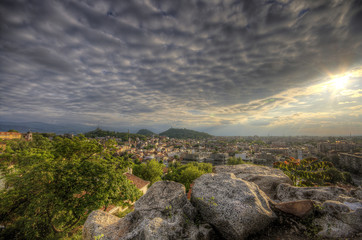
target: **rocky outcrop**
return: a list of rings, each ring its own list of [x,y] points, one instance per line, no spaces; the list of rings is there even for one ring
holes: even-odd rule
[[[284,174],[281,170],[264,166],[260,166],[247,164],[242,164],[240,165],[229,165],[217,166],[213,169],[215,173],[232,173],[238,178],[257,184],[261,190],[267,194],[271,199],[275,199],[276,191],[277,186],[282,183],[289,184],[293,184],[290,178]]]
[[[277,188],[277,198],[282,201],[292,201],[304,199],[313,200],[314,204],[318,206],[318,212],[322,215],[317,217],[313,220],[313,224],[321,230],[316,234],[321,237],[334,238],[348,238],[353,237],[362,232],[362,202],[360,198],[360,191],[359,189],[351,191],[338,187],[294,187],[287,184],[280,184]]]
[[[94,240],[95,237],[103,235],[102,240],[106,240],[121,239],[125,240],[130,239],[178,239],[182,238],[189,239],[211,239],[213,234],[213,230],[208,224],[204,224],[197,226],[194,222],[196,215],[196,210],[186,198],[185,188],[182,184],[166,181],[161,181],[152,185],[148,192],[137,201],[134,206],[134,211],[121,219],[104,212],[96,211],[90,214],[84,226],[83,233],[83,239],[88,240]]]
[[[357,199],[352,197],[351,193],[345,189],[338,187],[295,187],[288,184],[280,184],[277,188],[277,196],[276,194],[277,199],[283,202],[287,201],[291,201],[307,199],[314,200],[319,202],[323,202],[329,200],[333,200],[343,202],[354,202],[358,201]]]
[[[215,167],[216,173],[203,175],[194,182],[191,197],[191,202],[187,200],[184,186],[178,183],[166,181],[156,183],[134,204],[134,211],[122,219],[102,211],[95,211],[90,214],[83,228],[83,240],[93,240],[101,237],[102,240],[173,239],[205,240],[222,239],[259,239],[310,239],[315,235],[328,239],[335,238],[362,239],[362,188],[356,188],[350,189],[338,187],[295,187],[290,185],[283,174],[268,167],[241,165],[237,166],[223,166]],[[264,192],[263,189],[273,196],[274,200],[270,199]]]
[[[110,236],[118,234],[118,227],[117,227],[119,220],[119,218],[113,215],[101,210],[96,210],[98,211],[94,211],[88,216],[87,220],[84,225],[83,230],[83,239],[91,239],[93,240],[101,236],[105,234],[103,233],[107,233],[107,236],[105,239],[114,239],[110,237],[107,237]]]
[[[313,209],[314,209],[314,205],[313,201],[309,200],[301,200],[297,201],[285,202],[275,204],[275,206],[274,207],[280,211],[291,214],[298,217],[302,218],[307,216],[312,213]]]
[[[322,237],[335,238],[344,238],[353,236],[362,232],[362,203],[360,202],[355,203],[351,206],[355,206],[354,210],[347,205],[337,201],[326,200],[321,206],[320,210],[323,214],[323,216],[314,220],[315,225],[320,227],[321,231],[317,234]]]
[[[258,186],[254,183],[245,181],[236,177],[231,173],[222,173],[220,174],[206,174],[197,179],[194,184],[191,197],[191,201],[200,213],[204,221],[210,224],[226,239],[243,239],[265,227],[273,221],[277,217],[270,208],[267,197],[264,192],[260,190]]]

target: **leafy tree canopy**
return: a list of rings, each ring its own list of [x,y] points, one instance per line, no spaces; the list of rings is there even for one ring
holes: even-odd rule
[[[185,187],[187,192],[190,188],[190,186],[193,181],[202,175],[206,173],[211,173],[212,171],[212,164],[208,163],[203,163],[193,162],[185,165],[181,165],[180,163],[176,163],[171,165],[167,175],[165,176],[165,180],[168,180],[177,182],[182,183]]]
[[[133,174],[143,179],[151,182],[150,186],[151,185],[156,182],[162,180],[163,170],[163,168],[166,166],[161,163],[158,162],[154,159],[153,159],[149,161],[150,162],[139,164],[140,165],[135,165],[133,169]]]
[[[352,184],[352,179],[350,173],[346,172],[342,172],[335,168],[332,162],[325,161],[314,158],[306,158],[301,160],[290,157],[289,160],[274,162],[273,167],[281,169],[293,182],[297,186],[306,186],[327,185],[339,183],[348,184]]]
[[[240,158],[232,157],[227,160],[227,165],[232,165],[245,164],[245,162],[239,157]]]
[[[132,164],[128,159],[113,156],[114,150],[114,142],[108,142],[104,145],[99,144],[96,140],[89,140],[82,136],[71,139],[56,137],[52,142],[38,134],[32,142],[20,141],[14,141],[9,144],[5,153],[0,156],[2,173],[5,177],[7,188],[0,191],[0,223],[6,227],[0,234],[0,238],[7,239],[56,239],[61,237],[83,224],[88,214],[92,211],[112,204],[119,205],[128,200],[134,201],[141,195],[140,191],[124,177],[125,168]]]

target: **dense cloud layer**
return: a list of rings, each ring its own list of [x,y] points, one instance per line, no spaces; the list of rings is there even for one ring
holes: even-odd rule
[[[361,116],[361,74],[352,76],[349,87],[352,92],[342,99],[346,104],[335,102],[328,111],[320,105],[332,96],[319,91],[303,92],[307,89],[329,80],[330,75],[359,70],[362,65],[362,1],[265,1],[225,1],[217,0],[193,1],[150,0],[128,1],[28,1],[3,0],[0,4],[0,92],[0,114],[3,119],[17,121],[26,120],[70,122],[111,125],[155,126],[164,124],[188,127],[211,127],[215,133],[222,134],[218,129],[239,128],[243,126],[265,127],[296,114],[321,111],[321,115],[340,111],[340,117],[353,112],[350,122],[362,135]],[[357,115],[347,107],[357,108]],[[225,134],[231,134],[235,130],[225,130]],[[352,100],[347,96],[355,96]]]

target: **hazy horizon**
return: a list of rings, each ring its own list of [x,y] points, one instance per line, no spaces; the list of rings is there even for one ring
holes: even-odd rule
[[[24,133],[28,131],[38,132],[43,133],[51,133],[51,132],[59,134],[70,133],[78,134],[79,133],[84,133],[95,130],[99,128],[106,131],[127,132],[130,131],[130,133],[137,133],[139,130],[144,129],[150,130],[156,134],[159,134],[171,128],[184,129],[181,127],[174,127],[170,126],[163,129],[148,128],[142,127],[144,128],[111,127],[96,125],[91,125],[73,124],[69,123],[65,124],[53,124],[38,122],[0,122],[0,131],[17,130]],[[362,135],[354,134],[351,131],[349,134],[339,135],[289,135],[255,134],[233,135],[215,135],[211,133],[206,129],[190,128],[186,128],[188,129],[208,133],[214,136],[219,137],[251,137],[255,136],[262,137],[351,137],[361,137]],[[83,129],[78,129],[81,127]]]

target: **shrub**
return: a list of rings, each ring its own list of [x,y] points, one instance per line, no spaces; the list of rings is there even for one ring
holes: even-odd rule
[[[273,167],[281,169],[292,180],[294,185],[299,186],[310,186],[321,185],[340,183],[351,183],[352,181],[351,176],[347,173],[342,172],[338,170],[334,167],[333,163],[326,161],[321,161],[314,158],[308,158],[301,160],[290,157],[290,160],[275,162]]]
[[[245,162],[239,157],[240,158],[232,157],[227,160],[227,165],[232,165],[245,164]]]
[[[169,173],[165,176],[165,180],[169,180],[174,181],[181,183],[185,186],[187,192],[190,188],[190,186],[194,180],[198,178],[202,175],[206,173],[211,173],[212,171],[212,165],[209,163],[201,163],[193,162],[185,165],[175,164],[171,165]]]

